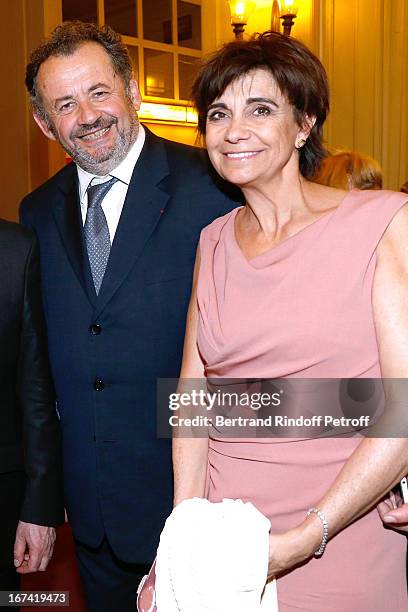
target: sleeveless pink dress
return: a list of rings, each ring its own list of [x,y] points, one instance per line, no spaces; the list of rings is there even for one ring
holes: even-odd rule
[[[354,190],[347,195],[340,206],[262,255],[248,261],[236,242],[234,226],[237,209],[215,221],[203,230],[200,241],[201,261],[198,285],[199,322],[198,344],[207,375],[213,377],[274,378],[278,377],[321,378],[381,377],[371,299],[377,245],[394,215],[407,200],[407,196],[395,192]],[[250,501],[271,520],[272,532],[281,532],[302,523],[307,509],[317,504],[362,438],[343,439],[209,439],[207,494],[210,501],[220,501],[225,497]],[[406,537],[385,527],[374,509],[330,540],[322,559],[313,559],[278,579],[279,612],[404,612],[408,610],[405,569]]]

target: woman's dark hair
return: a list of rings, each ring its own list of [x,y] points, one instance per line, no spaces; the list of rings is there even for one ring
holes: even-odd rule
[[[300,155],[299,162],[301,174],[307,178],[312,178],[318,169],[322,160],[327,154],[323,141],[322,127],[329,109],[329,90],[326,72],[320,60],[304,45],[295,39],[276,32],[266,32],[248,41],[239,41],[228,43],[208,58],[201,68],[192,88],[192,99],[198,111],[198,127],[201,134],[205,135],[206,127],[207,109],[225,90],[231,83],[257,69],[265,69],[271,73],[281,92],[292,106],[295,119],[300,126],[304,125],[305,115],[317,119],[304,146],[299,151]]]
[[[132,64],[126,46],[122,43],[120,35],[108,26],[99,27],[95,24],[78,21],[67,21],[55,28],[48,39],[32,51],[26,70],[25,84],[30,95],[34,110],[39,116],[48,121],[41,97],[36,86],[36,80],[38,72],[41,66],[48,58],[58,56],[71,56],[83,44],[90,42],[98,43],[106,52],[110,58],[114,70],[123,80],[126,89],[128,88],[132,74]]]

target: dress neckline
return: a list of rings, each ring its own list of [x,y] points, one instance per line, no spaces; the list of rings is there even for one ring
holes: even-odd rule
[[[268,263],[271,255],[280,253],[297,242],[297,238],[304,236],[309,230],[316,228],[321,221],[330,219],[340,210],[352,194],[359,190],[355,189],[351,189],[344,197],[336,207],[329,211],[323,214],[318,218],[299,230],[294,234],[284,239],[276,245],[271,247],[262,253],[252,258],[248,259],[243,252],[236,237],[235,222],[238,212],[246,206],[239,206],[232,211],[231,221],[230,225],[232,233],[232,241],[236,250],[239,252],[241,257],[247,264],[255,269],[262,268],[262,264],[265,259]]]

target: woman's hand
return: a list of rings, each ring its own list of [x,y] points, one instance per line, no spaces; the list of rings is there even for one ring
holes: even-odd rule
[[[269,559],[268,576],[269,578],[277,576],[282,573],[311,558],[320,545],[323,531],[319,518],[316,522],[316,517],[311,516],[301,524],[295,528],[279,534],[271,534],[269,537]]]

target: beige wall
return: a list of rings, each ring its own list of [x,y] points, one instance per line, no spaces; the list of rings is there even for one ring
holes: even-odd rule
[[[16,0],[11,3],[7,3],[7,20],[3,16],[0,20],[0,31],[2,66],[2,72],[0,102],[0,114],[2,118],[2,137],[0,167],[1,197],[0,202],[0,216],[12,220],[16,218],[17,203],[29,188],[28,140],[26,120],[26,102],[24,92],[16,75],[20,75],[20,79],[24,78],[25,52],[24,45],[14,44],[16,40],[20,41],[24,40],[24,0]]]
[[[2,192],[0,203],[0,217],[17,221],[19,202],[25,194],[43,182],[64,164],[64,156],[57,145],[48,141],[43,137],[32,119],[30,107],[24,84],[25,68],[30,50],[49,32],[60,17],[59,4],[53,0],[0,0],[0,54],[2,58],[2,80],[0,100],[0,110],[2,118],[2,146],[0,152],[0,177]]]
[[[155,134],[167,139],[186,144],[193,145],[197,145],[197,131],[195,127],[189,126],[174,125],[168,124],[161,124],[150,122],[144,122],[145,125]]]
[[[321,57],[328,71],[332,92],[332,108],[327,128],[327,140],[332,147],[345,147],[364,152],[378,159],[384,169],[385,187],[398,189],[408,176],[406,124],[407,106],[408,28],[408,3],[383,0],[348,0],[342,3],[331,0],[322,0],[320,4],[321,16]]]

